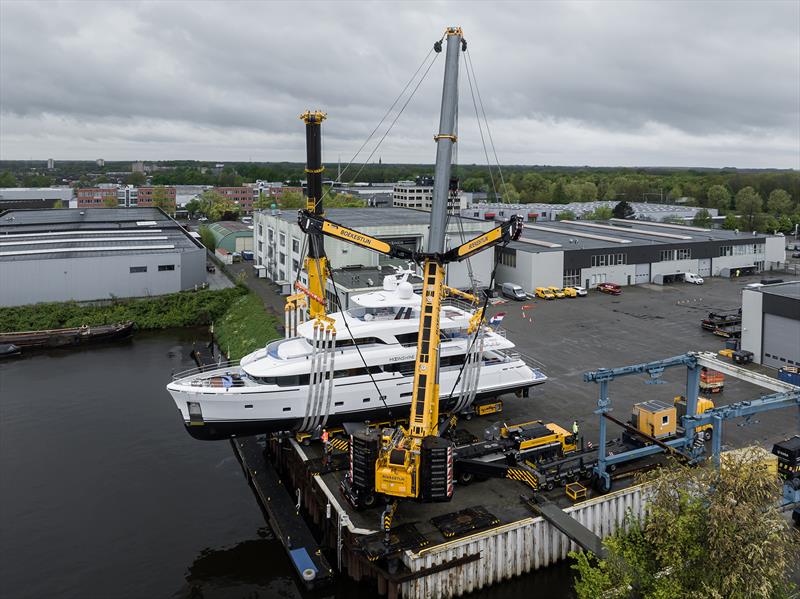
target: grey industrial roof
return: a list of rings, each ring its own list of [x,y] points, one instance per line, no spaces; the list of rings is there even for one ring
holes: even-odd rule
[[[0,261],[87,257],[160,252],[181,252],[202,247],[180,225],[157,208],[91,208],[85,209],[11,210],[0,213]]]
[[[551,221],[532,223],[526,223],[522,238],[554,244],[562,247],[547,247],[520,242],[512,242],[511,247],[518,250],[530,252],[563,251],[574,249],[623,249],[634,246],[681,245],[712,241],[739,241],[754,240],[763,241],[768,235],[737,232],[723,229],[706,229],[691,227],[669,228],[645,221],[631,220],[623,223],[610,221],[606,222],[584,221]],[[600,239],[600,237],[610,238],[619,240]],[[539,228],[551,229],[546,231]],[[598,227],[592,225],[604,225]]]
[[[766,285],[757,289],[763,293],[782,296],[800,300],[800,281],[789,281],[789,282]]]

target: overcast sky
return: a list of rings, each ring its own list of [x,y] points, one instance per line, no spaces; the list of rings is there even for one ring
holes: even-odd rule
[[[186,2],[105,2],[0,2],[0,159],[191,159],[226,161],[303,161],[304,133],[297,116],[307,108],[326,110],[324,160],[348,162],[449,24],[462,26],[501,164],[800,167],[800,2],[576,2],[370,3]],[[441,54],[376,155],[386,162],[433,163],[445,53]],[[485,163],[466,73],[462,67],[460,79],[459,163]]]

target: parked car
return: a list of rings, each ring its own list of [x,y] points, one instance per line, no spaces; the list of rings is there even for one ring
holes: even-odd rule
[[[745,286],[745,289],[757,289],[765,285],[761,283],[750,283]]]
[[[503,283],[501,287],[501,293],[506,297],[520,301],[525,300],[527,296],[523,289],[520,285],[513,283]]]
[[[561,290],[563,292],[564,296],[569,298],[573,298],[577,297],[577,293],[575,289],[571,287],[566,287]]]
[[[215,273],[216,271],[216,269],[214,265],[209,263],[206,265],[206,269],[208,273]]]
[[[559,299],[564,299],[565,295],[562,289],[558,287],[552,286],[548,287],[555,297]]]
[[[800,258],[800,252],[795,252],[790,256],[793,258]]]
[[[613,283],[601,283],[597,285],[597,290],[601,292],[606,293],[613,295],[620,295],[622,292],[620,285]]]
[[[575,291],[575,292],[578,297],[585,297],[589,294],[588,293],[587,289],[581,286],[575,286],[570,288]]]
[[[540,287],[535,289],[535,296],[539,298],[548,300],[552,300],[556,297],[550,289],[546,287]]]
[[[200,217],[196,220],[198,220],[198,222],[207,222],[208,220],[208,218],[206,217]]]

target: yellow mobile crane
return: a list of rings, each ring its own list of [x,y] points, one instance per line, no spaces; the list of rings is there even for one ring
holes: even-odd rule
[[[380,240],[326,219],[315,201],[312,206],[310,187],[308,208],[299,212],[298,221],[302,230],[307,233],[312,247],[320,247],[322,235],[329,236],[391,257],[410,260],[422,265],[423,277],[422,301],[409,426],[383,430],[379,438],[373,435],[363,443],[353,442],[351,449],[350,483],[356,493],[372,496],[376,493],[396,498],[411,498],[432,501],[448,501],[452,495],[453,465],[452,442],[439,436],[439,355],[440,333],[439,322],[442,300],[448,294],[461,294],[444,286],[445,264],[460,261],[486,249],[518,239],[522,231],[522,217],[514,216],[507,222],[448,251],[444,250],[446,232],[452,149],[457,140],[455,132],[459,50],[466,50],[466,45],[461,28],[448,28],[445,34],[447,49],[439,132],[435,137],[437,151],[430,228],[427,251],[418,252]],[[322,278],[318,288],[312,288],[312,270],[323,272],[327,264],[319,253],[307,261],[310,294],[322,294]],[[321,168],[320,158],[309,153],[308,172]],[[469,327],[474,331],[479,326],[483,313],[482,307]],[[442,51],[442,40],[433,45],[437,53]]]

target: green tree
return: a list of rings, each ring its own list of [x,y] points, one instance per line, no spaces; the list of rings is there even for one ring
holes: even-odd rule
[[[119,203],[115,195],[106,195],[103,199],[103,206],[107,208],[115,208],[119,206]]]
[[[461,190],[468,192],[480,192],[485,191],[486,185],[482,177],[471,177],[464,180],[461,185]]]
[[[201,195],[202,212],[211,220],[214,221],[229,219],[234,219],[238,217],[239,207],[235,204],[227,197],[213,190],[208,190]]]
[[[574,220],[577,218],[574,212],[570,210],[563,210],[556,215],[556,220]]]
[[[778,219],[774,216],[770,214],[761,214],[758,219],[757,230],[762,232],[769,233],[773,233],[780,230],[780,224]]]
[[[199,228],[198,232],[201,238],[203,245],[213,252],[216,248],[216,240],[211,230],[204,225]]]
[[[599,206],[593,211],[585,213],[582,217],[582,220],[608,220],[613,217],[613,211],[611,207],[605,206]]]
[[[280,196],[277,203],[281,209],[300,209],[306,207],[306,201],[302,192],[298,191],[284,191]]]
[[[704,208],[697,212],[693,218],[692,222],[693,226],[707,228],[711,226],[712,220],[710,213]]]
[[[790,214],[793,206],[791,197],[784,189],[775,189],[770,194],[767,201],[767,207],[769,212],[777,216]]]
[[[740,228],[740,218],[733,214],[727,214],[723,222],[722,228],[728,230],[735,230]]]
[[[202,202],[194,197],[193,199],[188,202],[185,207],[190,217],[193,217],[200,213],[202,209]]]
[[[64,204],[62,200],[56,200],[53,205],[54,210],[55,209],[59,209],[64,208]]]
[[[520,194],[511,183],[506,183],[500,190],[503,202],[513,204],[519,203],[521,198]]]
[[[137,186],[141,186],[145,184],[146,180],[144,173],[140,172],[133,172],[126,177],[126,184]]]
[[[744,224],[748,231],[755,230],[757,215],[762,212],[763,202],[761,196],[753,188],[748,186],[741,189],[736,195],[736,209],[738,213],[742,218]]]
[[[790,233],[793,229],[793,225],[792,220],[789,216],[783,215],[778,220],[778,230],[784,233]]]
[[[620,219],[630,219],[634,217],[634,209],[625,200],[621,200],[613,209],[613,217]]]
[[[9,171],[0,172],[0,188],[11,187],[18,187],[18,182],[15,176]]]
[[[708,189],[707,196],[707,203],[708,207],[720,210],[726,210],[730,208],[731,194],[725,186],[721,185],[713,185]]]
[[[560,179],[552,188],[551,197],[551,202],[554,204],[564,204],[568,203],[568,201],[565,190],[564,185]]]
[[[52,178],[46,175],[30,174],[23,177],[22,184],[23,187],[47,187],[52,186],[53,182]]]
[[[769,472],[757,454],[747,452],[742,455],[723,460],[719,471],[710,466],[696,467],[674,464],[642,479],[648,485],[647,514],[641,521],[629,517],[627,525],[603,542],[608,554],[606,559],[598,561],[593,556],[582,553],[572,554],[578,562],[573,566],[578,572],[575,589],[579,599],[602,597],[656,599],[707,597],[716,599],[785,598],[792,596],[791,570],[798,557],[798,534],[789,527],[780,510],[781,486],[776,477]]]

